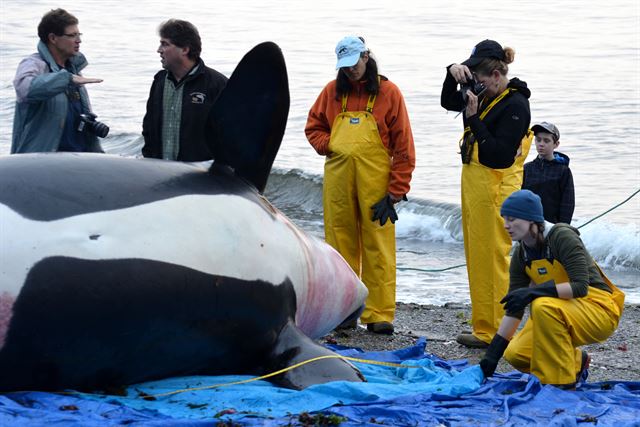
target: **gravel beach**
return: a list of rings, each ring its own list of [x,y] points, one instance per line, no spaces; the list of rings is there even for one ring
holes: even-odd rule
[[[486,351],[482,349],[469,349],[458,344],[455,339],[458,334],[465,330],[470,330],[469,320],[471,315],[470,305],[454,304],[439,306],[397,303],[395,333],[391,336],[378,335],[368,332],[361,324],[355,329],[333,331],[321,341],[359,348],[369,351],[392,350],[410,346],[420,337],[425,337],[427,341],[426,351],[445,359],[467,359],[470,364],[477,364]],[[606,342],[582,347],[592,356],[589,374],[588,383],[613,380],[640,381],[640,305],[626,305],[617,330]],[[496,372],[509,372],[514,369],[502,359]]]

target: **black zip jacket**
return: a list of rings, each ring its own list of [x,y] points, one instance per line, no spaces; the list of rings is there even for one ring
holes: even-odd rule
[[[490,104],[491,100],[485,99],[482,103],[477,114],[467,118],[463,113],[463,121],[464,127],[469,126],[477,142],[478,155],[480,163],[488,167],[496,169],[508,168],[513,164],[522,140],[528,131],[531,117],[529,103],[530,92],[525,82],[513,77],[508,84],[508,88],[513,89],[508,95],[495,105],[482,121],[479,117],[480,113]],[[452,111],[463,111],[466,106],[458,89],[458,84],[449,72],[447,67],[447,72],[441,94],[441,104],[443,108]]]
[[[542,202],[545,220],[554,223],[563,223],[570,224],[575,206],[575,200],[573,179],[572,174],[569,168],[569,157],[562,153],[556,152],[553,160],[549,161],[538,157],[534,160],[524,165],[524,171],[522,188],[530,190],[540,196]]]
[[[212,148],[215,143],[212,129],[213,125],[208,118],[210,112],[216,100],[226,85],[227,78],[216,70],[206,67],[204,63],[200,58],[198,71],[193,75],[187,76],[179,83],[184,85],[180,130],[179,151],[177,161],[203,161],[212,159]],[[143,157],[162,158],[162,141],[163,93],[167,70],[161,70],[155,75],[148,99],[146,112],[143,122],[143,130],[144,144],[142,151]]]

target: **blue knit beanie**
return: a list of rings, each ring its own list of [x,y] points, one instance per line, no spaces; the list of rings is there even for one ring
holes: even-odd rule
[[[544,221],[543,208],[540,197],[536,194],[528,190],[520,190],[512,193],[503,203],[499,214],[504,217],[507,216],[532,221],[538,223],[543,223]]]

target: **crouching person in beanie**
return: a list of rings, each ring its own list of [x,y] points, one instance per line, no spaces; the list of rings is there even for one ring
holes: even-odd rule
[[[506,313],[480,365],[486,378],[492,376],[502,355],[517,370],[536,375],[543,384],[549,384],[572,390],[585,372],[590,360],[588,354],[578,348],[587,344],[605,341],[616,329],[623,309],[624,295],[605,275],[585,248],[576,229],[566,224],[545,224],[540,197],[528,190],[521,190],[513,193],[503,202],[500,212],[511,239],[518,242],[511,259],[509,292],[501,301]],[[527,306],[530,306],[530,316],[522,330],[515,334]]]

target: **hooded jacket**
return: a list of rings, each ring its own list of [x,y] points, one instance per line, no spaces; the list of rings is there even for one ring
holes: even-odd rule
[[[524,171],[522,188],[530,190],[541,197],[544,213],[545,220],[554,223],[563,223],[570,224],[575,206],[574,184],[571,171],[569,168],[569,156],[559,152],[554,152],[554,159],[549,161],[539,157],[532,161],[524,164]]]
[[[469,126],[477,141],[478,155],[480,163],[485,166],[496,169],[508,168],[513,164],[522,140],[529,130],[531,114],[528,100],[531,94],[525,82],[513,77],[509,82],[507,87],[511,90],[509,94],[494,106],[486,116],[481,120],[478,115],[489,105],[490,100],[485,100],[480,104],[477,114],[467,118],[463,113],[463,123],[465,128]],[[466,106],[460,93],[457,88],[458,84],[447,69],[447,73],[441,93],[441,107],[451,111],[463,111]]]
[[[41,41],[37,45],[38,52],[20,61],[13,84],[17,95],[14,117],[11,153],[54,152],[58,150],[65,124],[69,103],[66,93],[67,87],[71,83],[73,74],[79,75],[88,64],[84,54],[78,53],[67,61],[69,70],[62,68],[56,63],[46,45]],[[84,132],[86,151],[95,152],[103,152],[97,137],[92,132]],[[82,108],[84,112],[91,112],[91,107],[85,86],[79,86]]]
[[[215,132],[209,116],[215,102],[226,85],[228,79],[217,71],[206,66],[200,58],[197,71],[192,75],[188,75],[177,84],[184,85],[180,126],[178,161],[200,161],[211,160],[213,156],[209,146],[212,142]],[[162,129],[163,107],[163,95],[167,74],[167,70],[161,70],[155,75],[147,103],[146,113],[144,117],[142,134],[144,138],[144,145],[141,151],[144,157],[163,159]]]

